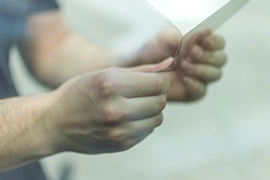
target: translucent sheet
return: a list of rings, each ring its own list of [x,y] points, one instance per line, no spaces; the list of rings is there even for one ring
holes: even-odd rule
[[[181,44],[188,44],[184,41],[191,38],[185,36],[191,36],[195,33],[205,29],[209,29],[214,30],[220,26],[241,8],[248,0],[146,0],[147,4],[154,9],[163,16],[169,19],[180,31],[184,36]],[[180,44],[178,50],[176,54],[176,59],[182,58],[181,47]],[[189,46],[184,48],[192,47],[193,42],[189,42]]]

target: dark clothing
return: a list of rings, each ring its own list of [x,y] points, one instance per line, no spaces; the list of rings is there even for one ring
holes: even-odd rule
[[[57,8],[57,3],[53,0],[0,0],[0,99],[17,96],[16,90],[12,81],[9,69],[9,51],[12,45],[16,45],[25,34],[26,24],[27,17],[31,14],[46,10],[55,9]],[[0,173],[0,180],[45,180],[45,177],[42,171],[40,164],[36,162],[32,164],[2,173]],[[1,126],[1,120],[0,123]]]

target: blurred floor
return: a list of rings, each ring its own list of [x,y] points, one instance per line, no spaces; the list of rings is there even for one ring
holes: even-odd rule
[[[165,123],[145,141],[131,150],[124,153],[110,155],[90,156],[68,153],[54,156],[43,160],[44,167],[51,180],[58,180],[61,167],[66,163],[71,163],[73,167],[72,176],[73,180],[86,180],[90,179],[97,180],[180,180],[266,180],[270,179],[270,125],[270,112],[269,108],[270,96],[270,49],[269,45],[270,39],[270,0],[257,0],[251,2],[217,32],[224,35],[227,41],[227,50],[229,57],[229,62],[225,68],[222,80],[210,87],[208,94],[202,101],[192,104],[169,104],[165,111]],[[12,53],[14,71],[18,86],[23,95],[40,92],[44,90],[22,77],[21,65],[15,52]],[[81,21],[73,19],[73,26],[85,33],[87,29]]]

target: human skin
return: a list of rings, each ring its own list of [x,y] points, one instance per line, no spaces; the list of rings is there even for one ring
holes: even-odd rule
[[[0,100],[0,172],[20,166],[60,152],[71,151],[91,154],[115,152],[126,150],[137,144],[150,134],[163,120],[162,111],[166,105],[167,100],[182,102],[188,102],[200,99],[204,96],[207,84],[219,79],[221,75],[221,67],[226,63],[226,55],[223,50],[224,42],[222,37],[214,34],[210,31],[204,31],[194,35],[187,43],[192,42],[192,46],[185,49],[183,58],[174,62],[169,71],[167,68],[170,64],[181,40],[181,34],[173,29],[166,30],[144,46],[134,58],[130,59],[109,51],[86,39],[70,30],[65,23],[59,11],[50,11],[31,16],[28,21],[28,32],[19,44],[19,48],[29,69],[36,78],[45,84],[58,89],[45,94],[27,97],[12,98]]]
[[[12,98],[0,100],[0,118],[1,122],[0,131],[0,172],[26,164],[57,153],[69,151],[90,154],[94,154],[118,152],[126,150],[137,144],[145,138],[158,126],[162,123],[163,119],[162,110],[166,107],[167,92],[171,86],[171,81],[169,76],[164,73],[155,73],[167,68],[173,60],[169,59],[155,65],[146,65],[133,68],[114,68],[88,73],[72,78],[57,89],[51,92],[45,94],[27,97]]]
[[[57,87],[67,80],[77,75],[111,67],[130,67],[145,64],[158,63],[170,57],[174,57],[177,49],[182,39],[181,33],[174,28],[168,28],[163,31],[155,38],[150,41],[136,54],[129,58],[122,55],[126,53],[115,53],[103,48],[98,45],[75,33],[68,28],[59,11],[51,11],[31,16],[28,21],[29,27],[28,35],[21,41],[19,48],[24,56],[25,61],[33,75],[40,81],[52,87]],[[205,94],[209,83],[216,81],[221,77],[223,65],[226,63],[227,58],[224,50],[225,42],[223,37],[213,33],[209,30],[205,30],[194,34],[183,42],[182,48],[184,49],[182,59],[177,59],[179,66],[175,67],[173,71],[168,72],[174,80],[172,88],[168,94],[168,100],[180,102],[191,102],[201,99]]]

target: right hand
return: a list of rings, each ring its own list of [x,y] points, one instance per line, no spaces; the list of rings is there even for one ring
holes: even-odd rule
[[[216,34],[209,30],[203,30],[199,32],[183,38],[181,34],[177,28],[170,28],[165,30],[147,44],[140,52],[133,62],[133,64],[139,64],[160,62],[162,60],[169,57],[175,57],[179,45],[182,44],[179,56],[174,60],[174,64],[170,68],[174,71],[166,71],[170,74],[172,81],[173,79],[172,86],[168,94],[168,99],[174,101],[189,102],[201,99],[206,94],[207,85],[220,79],[222,72],[222,67],[225,63],[227,59],[224,51],[225,41],[223,37]]]
[[[146,65],[128,69],[120,68],[113,68],[76,77],[64,84],[57,90],[51,94],[54,100],[54,104],[49,110],[50,118],[47,124],[49,124],[47,131],[50,133],[58,152],[65,151],[71,151],[90,154],[116,152],[127,150],[141,141],[151,133],[155,128],[161,124],[163,120],[162,111],[166,105],[166,95],[171,86],[169,76],[157,72],[166,69],[173,60],[167,60],[155,65]]]

